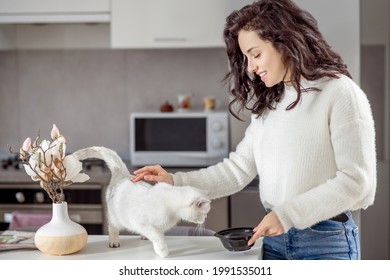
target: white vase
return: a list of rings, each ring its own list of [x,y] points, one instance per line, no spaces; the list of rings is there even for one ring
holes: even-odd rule
[[[68,206],[66,202],[60,203],[52,203],[52,218],[50,222],[39,228],[35,235],[34,242],[38,249],[44,253],[52,255],[65,255],[74,253],[82,249],[86,245],[88,236],[84,227],[70,219],[68,213]]]

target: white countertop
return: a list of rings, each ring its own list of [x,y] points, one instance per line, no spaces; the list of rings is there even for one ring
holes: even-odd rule
[[[47,255],[37,250],[19,250],[0,252],[0,259],[7,260],[162,260],[154,251],[152,244],[149,240],[143,240],[138,236],[121,236],[121,247],[117,248],[108,248],[108,235],[90,235],[86,246],[80,251],[74,254],[62,256],[55,256]],[[166,240],[171,253],[165,259],[169,260],[173,259],[192,260],[252,260],[261,259],[261,247],[262,243],[259,239],[250,250],[237,252],[232,252],[225,249],[219,239],[213,236],[166,236]]]

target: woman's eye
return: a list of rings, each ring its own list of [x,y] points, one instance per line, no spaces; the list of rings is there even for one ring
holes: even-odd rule
[[[255,54],[254,58],[259,58],[261,54],[260,53],[256,55]]]

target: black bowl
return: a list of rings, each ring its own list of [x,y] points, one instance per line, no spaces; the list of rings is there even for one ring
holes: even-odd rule
[[[231,228],[220,231],[215,233],[214,236],[218,237],[221,241],[223,245],[227,250],[232,251],[241,251],[248,250],[255,244],[253,243],[252,245],[248,246],[247,242],[253,235],[253,228],[247,227],[243,227],[239,228]]]

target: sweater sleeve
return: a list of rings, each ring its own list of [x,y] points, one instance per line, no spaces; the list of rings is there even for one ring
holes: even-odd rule
[[[185,172],[178,172],[173,174],[174,185],[180,186],[189,185],[205,190],[211,199],[215,199],[221,197],[230,195],[241,190],[254,179],[257,173],[252,146],[255,126],[253,115],[251,122],[245,132],[245,135],[241,142],[237,145],[236,151],[230,153],[228,158],[217,164],[212,166],[195,171]]]
[[[277,206],[273,209],[279,218],[286,232],[293,226],[300,229],[306,228],[316,223],[330,218],[348,210],[356,210],[367,207],[373,203],[376,189],[376,160],[374,124],[371,109],[365,94],[356,86],[341,90],[329,110],[329,131],[334,152],[335,162],[337,169],[334,177],[298,196]]]

